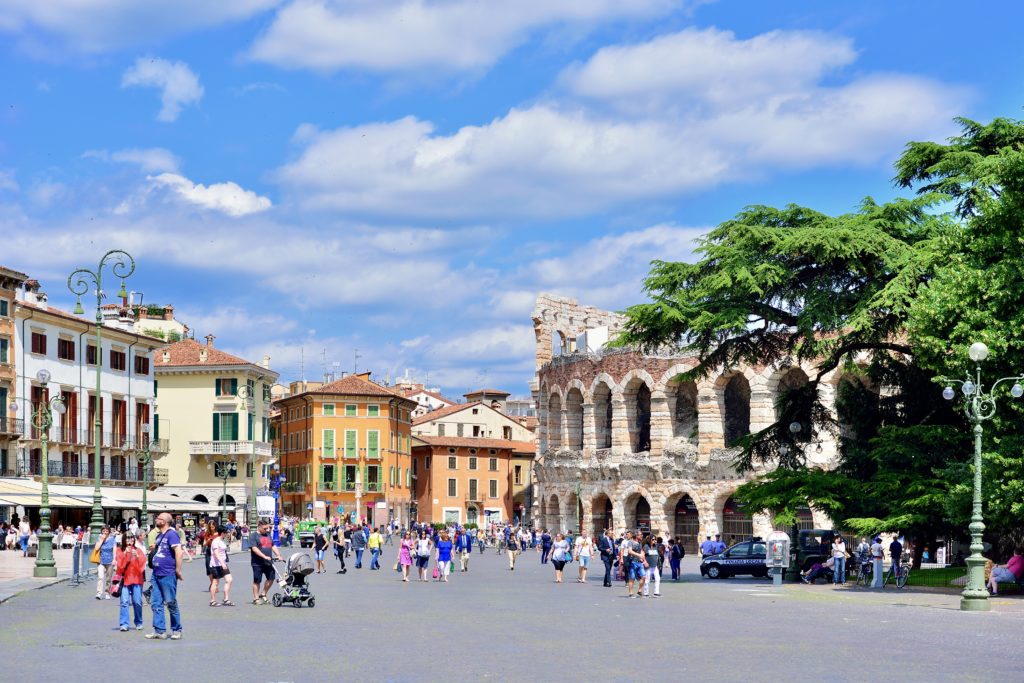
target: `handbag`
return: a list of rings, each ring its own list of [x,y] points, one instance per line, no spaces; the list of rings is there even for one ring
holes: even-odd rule
[[[432,575],[433,579],[438,579],[440,574],[439,571],[438,567],[436,565],[433,569]]]
[[[101,553],[99,545],[96,545],[93,549],[89,557],[89,561],[93,564],[100,564],[101,557]]]
[[[109,593],[113,597],[120,597],[122,590],[122,586],[123,578],[122,574],[119,572],[113,576]]]
[[[400,571],[400,565],[399,561],[396,561],[393,567],[393,570],[397,572]]]

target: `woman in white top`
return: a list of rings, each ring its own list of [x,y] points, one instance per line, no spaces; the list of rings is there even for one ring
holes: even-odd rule
[[[832,548],[832,556],[834,559],[834,566],[833,570],[834,578],[834,585],[840,585],[845,584],[846,578],[846,548],[844,540],[841,535],[837,533],[833,541]]]
[[[579,566],[578,570],[579,574],[578,582],[582,583],[586,583],[587,574],[590,560],[593,553],[593,547],[591,539],[588,534],[581,534],[576,540],[577,547],[576,550],[576,556]]]
[[[220,606],[235,606],[230,599],[230,591],[232,579],[228,565],[228,548],[223,538],[227,531],[225,525],[221,525],[216,528],[215,535],[210,547],[211,551],[210,560],[211,577],[210,592],[210,607],[218,606],[216,598],[219,586],[223,581],[223,591],[224,599]]]
[[[431,554],[431,542],[429,537],[425,531],[421,531],[417,540],[415,548],[416,555],[414,559],[419,573],[420,581],[424,582],[428,582],[428,567]]]
[[[551,557],[555,570],[555,583],[561,583],[563,579],[563,570],[570,553],[569,545],[562,534],[558,533],[553,544]]]

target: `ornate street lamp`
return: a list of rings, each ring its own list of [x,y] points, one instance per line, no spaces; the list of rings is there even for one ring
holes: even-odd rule
[[[149,480],[149,471],[152,461],[152,442],[149,435],[151,428],[149,423],[146,422],[141,425],[141,430],[143,434],[143,451],[137,452],[136,457],[143,468],[143,483],[141,516],[142,516],[141,528],[148,531],[148,500],[147,500]],[[146,402],[152,407],[153,403],[152,399]]]
[[[279,525],[280,497],[280,491],[282,484],[286,481],[286,477],[282,474],[278,464],[275,462],[271,463],[270,482],[270,489],[273,493],[275,502],[272,537],[272,542],[275,547],[280,545]]]
[[[968,567],[968,583],[962,594],[960,609],[967,611],[990,611],[989,594],[985,585],[984,570],[986,560],[983,556],[983,534],[985,527],[982,514],[982,422],[995,416],[996,406],[995,388],[1005,382],[1013,382],[1010,392],[1012,397],[1019,398],[1024,395],[1023,376],[1005,377],[994,382],[986,393],[982,388],[981,363],[988,357],[989,349],[984,343],[978,342],[971,345],[968,355],[976,365],[974,377],[968,374],[966,379],[961,380],[943,377],[939,377],[934,380],[946,385],[942,393],[943,398],[952,401],[956,394],[952,387],[953,383],[959,385],[964,397],[964,411],[969,421],[973,424],[974,444],[974,476],[972,521],[969,526],[971,538],[971,554],[966,560]]]
[[[117,296],[123,298],[128,297],[124,282],[135,270],[135,261],[128,253],[121,250],[110,250],[102,257],[96,270],[78,269],[68,277],[68,289],[77,296],[74,313],[80,315],[84,313],[81,301],[81,296],[88,293],[91,288],[95,288],[96,296],[95,323],[96,361],[96,407],[94,423],[94,470],[95,474],[92,511],[90,523],[90,540],[93,545],[98,541],[103,524],[102,496],[101,491],[102,407],[101,383],[103,362],[102,335],[103,318],[102,313],[102,276],[104,267],[109,263],[113,275],[121,279],[121,286]]]
[[[33,574],[36,578],[51,578],[57,575],[53,553],[48,490],[48,449],[49,431],[53,422],[52,413],[64,414],[66,408],[59,395],[39,404],[32,416],[32,425],[41,433],[41,484],[40,530],[38,536],[38,549]],[[42,368],[35,377],[44,387],[49,383],[50,373]]]
[[[251,447],[252,474],[251,479],[250,504],[248,507],[255,520],[256,514],[256,502],[257,480],[256,472],[257,464],[255,434],[255,409],[252,414],[253,426],[252,434],[250,439]],[[255,406],[255,398],[247,383],[238,388],[236,393],[237,397],[245,401],[246,413],[248,414],[248,401],[253,400]],[[252,523],[249,519],[249,513],[247,513],[247,523],[251,527]]]
[[[214,476],[221,479],[223,483],[223,489],[221,501],[221,516],[220,523],[225,524],[227,519],[226,514],[226,489],[228,477],[230,477],[233,469],[237,475],[237,468],[234,462],[226,461],[217,461],[221,466],[218,472],[215,468]],[[213,464],[207,464],[208,469],[214,469]]]

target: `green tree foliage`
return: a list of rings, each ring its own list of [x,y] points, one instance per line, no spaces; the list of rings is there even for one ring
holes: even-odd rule
[[[946,143],[911,142],[896,164],[896,184],[916,189],[918,196],[880,204],[867,198],[856,212],[834,217],[802,207],[750,207],[712,231],[700,242],[696,264],[655,262],[645,284],[651,302],[630,307],[621,343],[652,349],[671,345],[699,352],[700,364],[689,373],[691,379],[743,363],[813,363],[818,370],[806,386],[780,396],[776,423],[744,440],[736,464],[747,469],[759,462],[775,462],[780,468],[740,490],[750,507],[772,510],[786,520],[807,499],[859,531],[916,530],[928,533],[965,525],[970,489],[970,443],[957,406],[942,402],[934,376],[967,371],[966,347],[980,339],[992,348],[995,362],[986,364],[985,374],[996,377],[1024,367],[1024,307],[1020,306],[1024,292],[1024,123],[999,118],[987,125],[961,119],[963,134]],[[1024,460],[1021,456],[1020,405],[1004,406],[991,431],[987,496],[989,528],[1018,528],[1024,511]],[[806,467],[805,451],[825,430],[840,436],[839,467],[828,473]],[[821,405],[818,390],[823,377],[834,370],[859,378],[840,388],[838,424]],[[791,421],[814,425],[795,436],[786,428]]]

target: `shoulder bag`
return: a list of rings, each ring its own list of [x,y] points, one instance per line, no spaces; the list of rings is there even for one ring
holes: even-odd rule
[[[148,553],[148,559],[147,563],[149,568],[152,569],[154,568],[154,561],[156,554],[159,550],[160,544],[163,538],[167,532],[165,531],[157,537],[152,549]]]

